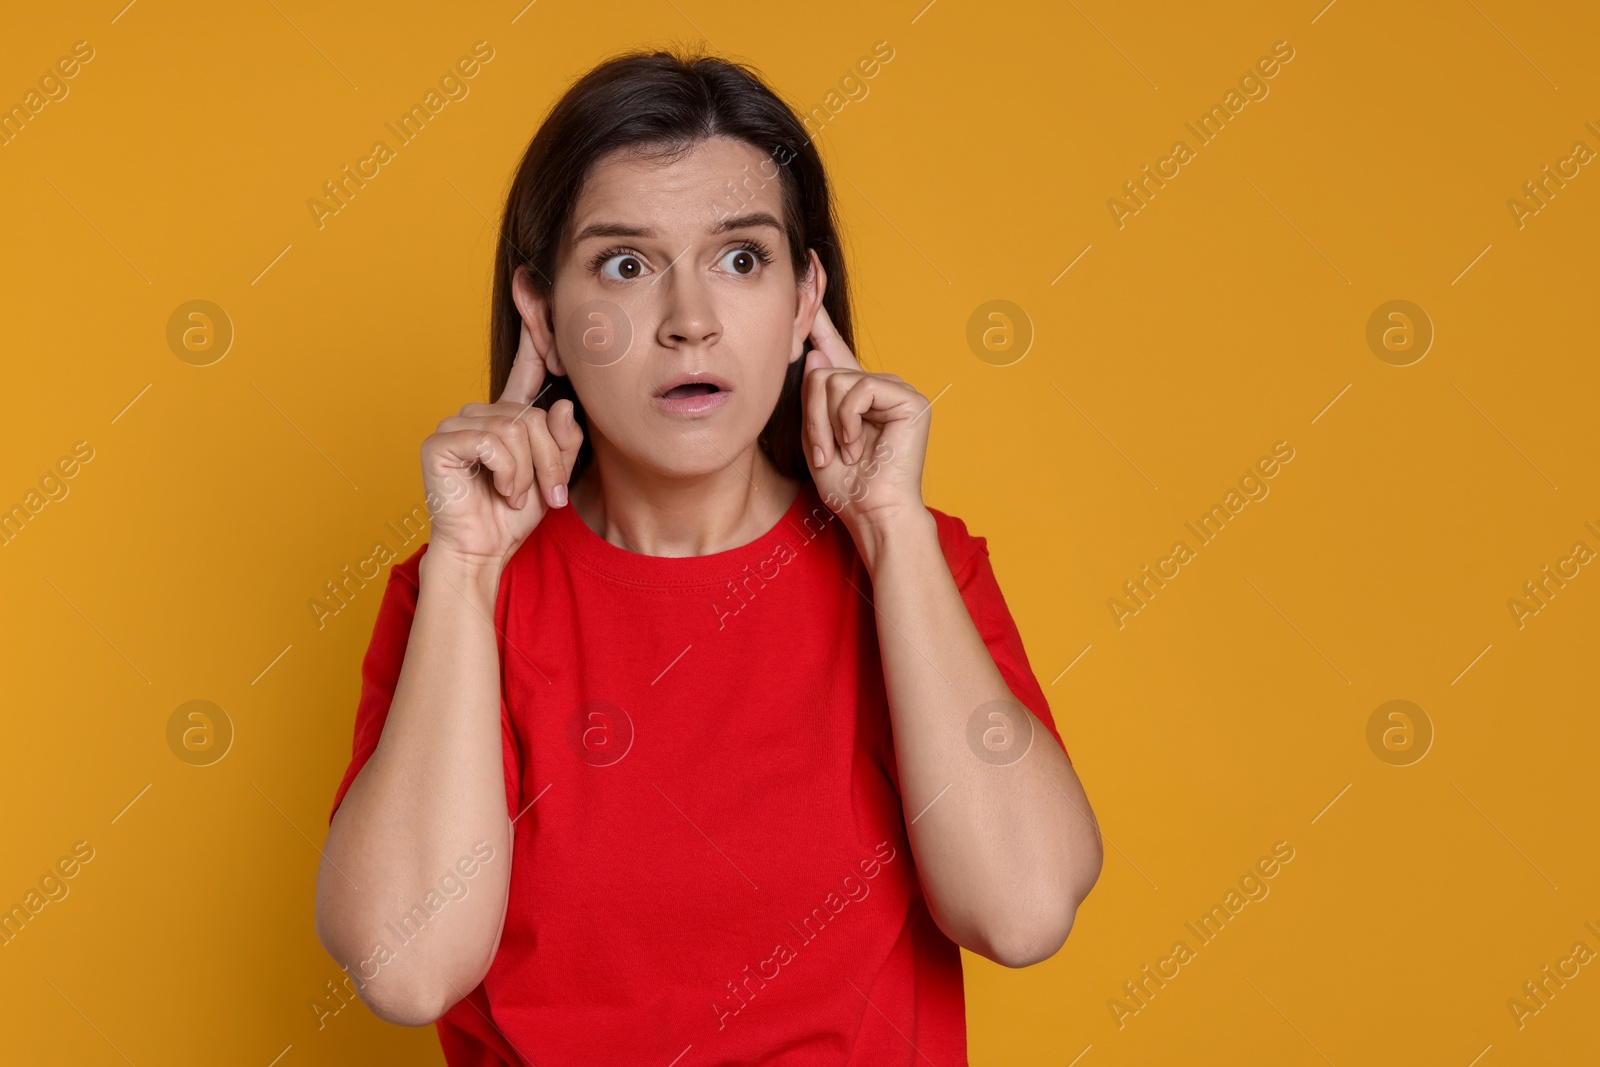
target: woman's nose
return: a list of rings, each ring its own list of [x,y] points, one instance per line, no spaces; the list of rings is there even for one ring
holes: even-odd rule
[[[684,256],[661,274],[656,284],[662,304],[662,319],[659,331],[659,340],[664,345],[673,346],[711,343],[720,336],[720,322],[709,280],[697,275],[693,268],[686,265]]]

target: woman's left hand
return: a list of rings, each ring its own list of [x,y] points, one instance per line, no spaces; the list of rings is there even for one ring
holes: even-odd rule
[[[930,424],[930,401],[896,375],[865,372],[831,321],[824,307],[818,307],[810,337],[814,347],[807,353],[802,388],[802,445],[823,502],[843,517],[853,534],[885,529],[903,517],[925,511],[920,488]]]

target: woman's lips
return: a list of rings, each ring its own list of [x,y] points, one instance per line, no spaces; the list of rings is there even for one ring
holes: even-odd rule
[[[681,386],[670,390],[667,394],[653,398],[655,403],[663,410],[682,416],[692,416],[706,413],[721,407],[728,399],[730,391],[721,389],[708,391],[705,387],[689,386]]]

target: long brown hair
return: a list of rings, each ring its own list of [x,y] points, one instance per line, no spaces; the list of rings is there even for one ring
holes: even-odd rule
[[[527,266],[530,280],[547,302],[551,298],[558,251],[587,174],[599,159],[620,147],[673,158],[707,139],[720,136],[742,141],[768,154],[778,169],[784,208],[783,222],[797,280],[805,275],[808,249],[815,249],[828,277],[823,306],[846,343],[855,350],[846,273],[830,189],[822,161],[793,110],[749,66],[704,53],[676,54],[664,51],[635,51],[614,56],[584,74],[559,99],[531,139],[507,195],[495,260],[490,331],[490,401],[502,393],[518,346],[522,321],[512,297],[514,272]],[[810,483],[810,471],[800,443],[802,358],[790,364],[780,398],[759,439],[759,446],[782,474]],[[585,437],[570,480],[574,485],[593,458],[585,413],[567,377],[551,376],[536,404],[546,409],[563,397],[571,400]]]

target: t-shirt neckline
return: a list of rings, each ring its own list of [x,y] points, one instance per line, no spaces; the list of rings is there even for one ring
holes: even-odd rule
[[[541,524],[548,525],[553,539],[568,557],[600,575],[626,583],[650,586],[693,586],[725,583],[741,573],[746,566],[771,557],[778,546],[803,535],[802,519],[822,503],[813,482],[806,478],[783,515],[767,531],[743,545],[707,555],[680,557],[666,557],[637,553],[613,544],[589,528],[570,503],[547,514]]]

